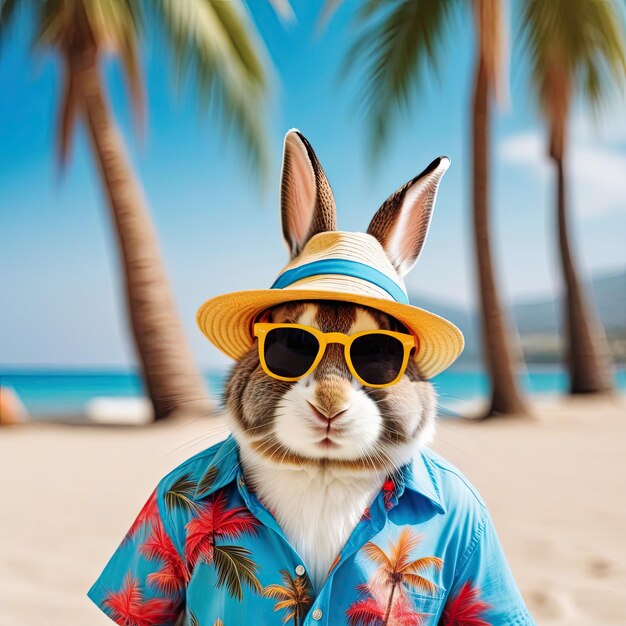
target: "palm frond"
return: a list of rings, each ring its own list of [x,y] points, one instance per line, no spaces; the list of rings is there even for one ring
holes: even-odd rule
[[[443,567],[444,562],[442,558],[431,556],[422,557],[413,561],[406,566],[407,571],[416,573],[423,572],[431,568],[440,571]]]
[[[480,590],[468,582],[464,584],[456,595],[448,600],[442,614],[441,621],[441,626],[454,626],[461,624],[468,626],[489,626],[489,621],[483,618],[483,613],[492,607],[480,599]]]
[[[141,128],[145,112],[145,100],[138,56],[138,43],[140,34],[141,18],[140,4],[131,0],[98,0],[94,2],[82,2],[95,39],[99,48],[114,54],[119,58],[124,71],[131,99],[134,117],[137,125]]]
[[[358,61],[365,64],[365,87],[359,99],[364,105],[371,124],[371,144],[374,156],[378,155],[389,134],[392,121],[397,113],[407,108],[421,82],[425,68],[436,72],[439,64],[440,44],[457,5],[456,0],[404,0],[392,3],[369,0],[356,18],[362,29],[347,57],[346,69],[351,69]]]
[[[529,0],[522,4],[521,17],[523,44],[529,57],[534,88],[545,116],[551,126],[556,126],[568,113],[571,100],[577,92],[595,109],[605,101],[617,86],[623,86],[626,75],[626,50],[624,24],[614,3],[589,0],[552,0],[548,2],[533,2]]]
[[[257,577],[258,566],[250,557],[250,551],[239,546],[215,546],[213,558],[217,574],[217,587],[226,586],[231,596],[241,601],[243,600],[243,587],[246,585],[256,592],[261,594],[262,588],[260,582]]]
[[[0,44],[5,33],[9,28],[15,15],[19,0],[0,0]]]
[[[295,21],[295,15],[292,7],[289,0],[269,0],[269,2],[273,8],[275,12],[280,18],[284,23],[290,23]]]
[[[410,587],[420,592],[427,594],[433,594],[437,592],[437,586],[426,578],[416,574],[404,574],[403,579],[406,584]]]
[[[317,25],[318,30],[324,29],[340,5],[342,4],[343,0],[325,0],[322,6],[322,10],[321,10]]]
[[[71,25],[77,18],[76,7],[72,10],[68,10],[65,4],[64,0],[49,0],[39,4],[35,19],[37,27],[36,33],[34,39],[34,45],[43,47],[48,46],[53,47],[57,46],[63,49],[67,46],[67,41],[71,32]]]
[[[274,605],[274,611],[278,612],[277,611],[285,609],[291,609],[297,605],[297,601],[293,598],[289,598],[291,599],[282,600],[278,602]]]
[[[70,68],[66,65],[63,75],[63,84],[61,92],[61,101],[59,109],[59,119],[57,135],[57,149],[58,161],[61,171],[68,160],[69,148],[77,115],[78,99],[75,86],[75,79]]]
[[[200,626],[200,623],[193,611],[189,611],[189,626]]]
[[[169,510],[179,507],[194,513],[198,513],[198,507],[193,498],[197,485],[191,478],[190,474],[184,474],[176,480],[165,494],[164,499],[165,504]]]
[[[119,58],[126,77],[135,121],[138,127],[142,128],[145,106],[145,100],[138,56],[138,47],[141,16],[138,3],[130,0],[94,0],[87,2],[83,0],[70,3],[60,0],[47,0],[38,4],[37,30],[34,42],[36,47],[46,47],[56,49],[66,61],[73,55],[78,42],[89,42],[98,51],[114,54]],[[69,75],[63,94],[59,132],[58,149],[62,164],[67,154],[74,114],[75,103],[70,88],[75,79]],[[71,74],[71,69],[66,62],[66,72]]]
[[[391,561],[384,551],[378,546],[372,542],[367,542],[362,549],[365,555],[371,560],[375,562],[379,565],[389,570],[393,570],[393,565]]]
[[[156,559],[160,561],[162,568],[147,575],[146,582],[158,590],[162,590],[169,594],[184,588],[185,582],[189,580],[189,573],[177,550],[173,544],[159,518],[152,526],[152,532],[140,549],[141,554],[152,560]]]
[[[390,559],[394,566],[395,572],[400,572],[404,570],[409,561],[411,553],[420,543],[422,536],[415,533],[408,527],[403,528],[396,542],[391,544],[391,554]]]
[[[385,615],[385,606],[378,602],[373,598],[366,598],[353,603],[346,612],[350,626],[376,626],[381,623]]]
[[[168,598],[156,598],[146,599],[137,578],[133,578],[129,571],[125,577],[121,588],[118,592],[111,591],[107,592],[103,601],[104,610],[114,622],[128,624],[151,624],[168,623],[177,618],[177,613],[174,606],[174,602]]]
[[[201,497],[207,494],[213,485],[217,476],[219,472],[216,466],[210,466],[204,473],[198,483],[198,496]]]
[[[279,601],[274,605],[274,611],[286,610],[287,612],[283,619],[283,623],[289,622],[293,617],[297,610],[300,615],[304,615],[313,602],[313,598],[309,591],[306,577],[297,577],[295,580],[287,570],[281,570],[280,573],[283,580],[284,584],[273,584],[263,587],[262,596]]]
[[[132,539],[140,529],[147,528],[147,529],[151,528],[153,524],[160,522],[158,502],[156,489],[155,489],[143,506],[125,537],[125,541]]]
[[[282,585],[276,584],[266,586],[263,590],[262,595],[269,598],[274,599],[280,599],[291,598],[293,594],[290,589]]]
[[[267,80],[265,66],[264,49],[251,24],[240,0],[160,0],[153,5],[158,11],[172,45],[179,85],[183,83],[184,78],[191,73],[199,93],[201,103],[211,103],[211,109],[224,119],[226,130],[234,131],[243,142],[249,161],[263,174],[267,166],[267,139],[263,121],[263,113]]]

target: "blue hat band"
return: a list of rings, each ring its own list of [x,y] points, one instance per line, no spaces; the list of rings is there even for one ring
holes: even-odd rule
[[[389,277],[375,268],[360,262],[346,259],[324,259],[302,265],[288,270],[281,274],[272,285],[270,289],[282,289],[300,280],[308,277],[326,274],[333,274],[349,276],[367,281],[386,291],[397,303],[409,304],[408,298],[402,289]]]

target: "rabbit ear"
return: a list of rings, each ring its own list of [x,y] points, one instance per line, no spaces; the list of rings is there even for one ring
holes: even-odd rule
[[[310,144],[298,130],[292,129],[285,135],[283,162],[281,180],[281,214],[283,234],[292,258],[298,255],[308,240],[315,234],[336,229],[336,212],[335,203],[331,188],[320,164]]]
[[[440,180],[450,164],[450,160],[444,156],[436,159],[420,174],[389,197],[377,211],[369,225],[367,232],[379,240],[400,276],[406,275],[415,264],[423,246],[428,230]]]

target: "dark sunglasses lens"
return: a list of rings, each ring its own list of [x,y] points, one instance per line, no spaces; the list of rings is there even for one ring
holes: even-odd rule
[[[310,368],[318,354],[320,346],[316,337],[311,333],[305,330],[294,328],[274,328],[269,331],[265,339],[264,356],[267,367],[271,372],[279,376],[290,378],[301,376]]]
[[[388,384],[397,378],[403,363],[404,355],[404,347],[400,339],[384,334],[369,334],[355,339],[351,345],[350,354],[353,365],[362,380],[369,384],[376,385]]]

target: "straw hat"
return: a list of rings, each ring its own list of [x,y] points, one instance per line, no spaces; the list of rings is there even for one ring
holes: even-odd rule
[[[216,347],[235,360],[240,359],[253,345],[253,325],[257,317],[266,309],[283,303],[302,300],[324,300],[341,301],[370,307],[391,315],[407,327],[418,338],[414,359],[422,378],[429,379],[448,367],[463,352],[463,335],[453,324],[435,314],[409,304],[406,288],[402,276],[414,265],[425,238],[439,180],[450,161],[438,158],[422,173],[389,198],[374,216],[367,233],[335,231],[335,210],[330,187],[310,145],[298,131],[290,131],[286,137],[281,201],[284,236],[293,258],[281,271],[269,289],[239,291],[212,297],[198,309],[197,322],[202,332]]]

